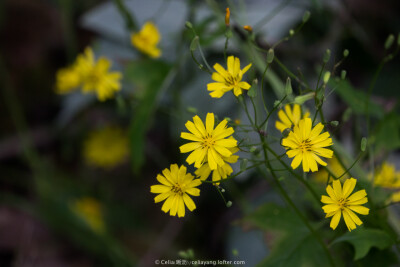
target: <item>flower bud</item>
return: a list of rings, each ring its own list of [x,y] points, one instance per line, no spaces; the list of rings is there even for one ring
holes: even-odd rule
[[[190,45],[190,49],[191,51],[195,51],[197,49],[199,42],[199,36],[195,36],[192,41]]]
[[[226,204],[226,207],[230,208],[231,207],[233,203],[230,201],[229,200]]]
[[[185,25],[188,29],[192,29],[193,27],[192,23],[188,21],[186,21]]]
[[[346,73],[347,74],[346,70],[342,70],[341,73],[341,78],[343,81],[346,77]]]
[[[363,137],[361,141],[361,150],[363,153],[366,149],[367,145],[367,138]]]
[[[329,50],[328,48],[325,52],[324,56],[323,57],[323,62],[326,63],[329,61],[331,54],[330,48]]]
[[[384,48],[387,50],[391,47],[393,43],[395,38],[393,34],[390,34],[387,38],[384,45]]]
[[[304,23],[305,23],[309,20],[311,13],[308,11],[306,11],[303,16],[302,21]]]
[[[291,95],[293,91],[292,88],[291,84],[291,80],[290,77],[288,77],[286,83],[285,87],[285,91],[286,95]]]
[[[226,9],[225,21],[225,25],[228,27],[230,24],[230,10],[228,6]]]
[[[349,50],[347,49],[346,48],[343,52],[343,56],[346,58],[349,54]]]
[[[242,27],[244,28],[244,30],[248,31],[250,33],[254,32],[253,31],[253,29],[250,25],[246,25]]]
[[[274,51],[271,47],[268,51],[267,56],[267,63],[269,64],[273,62],[274,56]]]

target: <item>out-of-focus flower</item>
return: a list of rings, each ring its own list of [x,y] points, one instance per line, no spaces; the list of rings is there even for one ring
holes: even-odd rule
[[[56,78],[56,92],[60,94],[70,93],[71,92],[75,90],[80,86],[81,82],[81,77],[76,67],[76,65],[72,65],[72,66],[64,68],[61,69],[57,71]]]
[[[385,161],[377,172],[374,178],[374,185],[377,186],[388,188],[400,188],[400,172],[396,172],[395,167],[394,165],[386,162]]]
[[[119,72],[109,72],[109,68],[111,67],[111,61],[104,57],[100,57],[97,62],[94,57],[93,50],[89,47],[85,49],[84,54],[78,55],[76,63],[76,67],[81,76],[82,86],[82,91],[85,93],[92,92],[96,92],[97,96],[100,101],[105,101],[105,100],[113,97],[115,92],[120,90],[121,88],[120,80],[123,75]]]
[[[302,116],[301,117],[302,113],[301,108],[299,104],[293,104],[293,105],[292,109],[289,104],[284,105],[284,110],[279,110],[278,115],[280,121],[276,120],[275,126],[278,130],[282,132],[286,129],[288,128],[292,128],[297,125],[298,125],[299,121],[302,119],[308,118],[310,114],[307,112]]]
[[[333,158],[327,161],[327,166],[334,176],[339,177],[342,175],[344,175],[340,178],[344,180],[350,178],[350,176],[347,172],[344,176],[345,171],[346,171],[335,156]],[[321,169],[313,175],[313,177],[317,182],[326,183],[327,183],[327,179],[329,175],[328,171],[324,169]],[[331,182],[332,181],[334,177],[330,176],[329,182]]]
[[[227,60],[227,70],[224,69],[220,64],[216,63],[213,67],[217,72],[212,73],[212,79],[217,82],[210,83],[206,86],[208,91],[213,91],[209,94],[214,98],[219,98],[223,96],[227,92],[233,89],[235,96],[238,96],[242,94],[242,89],[247,90],[252,86],[246,82],[242,81],[243,76],[251,66],[252,64],[248,65],[241,70],[240,67],[240,59],[233,56],[229,56]]]
[[[324,127],[321,123],[318,124],[312,129],[312,122],[310,118],[307,118],[300,120],[299,124],[290,132],[288,136],[282,140],[282,144],[287,150],[286,154],[287,154],[289,158],[294,158],[291,164],[292,168],[295,169],[302,163],[304,172],[309,172],[310,170],[313,172],[318,170],[318,163],[324,166],[328,165],[323,161],[321,160],[319,156],[327,158],[332,158],[333,154],[333,151],[325,148],[333,144],[328,132],[321,133]]]
[[[121,88],[120,80],[123,75],[119,72],[110,72],[111,63],[107,58],[102,57],[96,62],[92,49],[89,47],[85,49],[84,53],[79,55],[74,63],[69,67],[59,70],[56,77],[56,92],[61,94],[68,93],[82,86],[83,93],[95,92],[99,100],[102,101],[113,97],[115,92],[120,90]]]
[[[71,208],[74,213],[87,224],[90,228],[96,232],[103,232],[105,227],[103,217],[101,206],[99,202],[95,199],[90,197],[84,197],[74,201],[71,205]]]
[[[161,51],[157,46],[161,39],[161,36],[156,25],[154,23],[150,22],[146,22],[140,31],[132,34],[131,39],[132,45],[138,49],[140,51],[145,54],[146,54],[152,58],[157,58],[161,56]]]
[[[178,164],[172,164],[169,169],[164,169],[162,172],[163,175],[157,175],[157,180],[162,184],[151,186],[150,192],[158,194],[154,199],[155,203],[156,203],[166,200],[161,208],[166,214],[169,210],[171,216],[185,217],[185,204],[191,212],[197,207],[189,195],[196,196],[200,196],[200,190],[197,188],[201,183],[200,179],[194,179],[193,175],[187,172],[187,168],[182,165],[179,169]]]
[[[225,164],[223,157],[228,158],[233,154],[229,148],[237,147],[237,141],[233,138],[226,138],[234,134],[234,129],[232,127],[226,128],[227,120],[224,120],[217,125],[214,130],[215,117],[213,113],[208,113],[206,119],[206,127],[197,115],[193,119],[194,123],[189,121],[185,124],[186,128],[192,133],[182,132],[181,134],[181,138],[193,141],[180,147],[180,152],[183,153],[191,152],[191,153],[186,160],[189,164],[194,164],[195,168],[200,168],[207,160],[211,170],[215,170],[219,166],[223,167]]]
[[[326,190],[329,196],[330,197],[323,195],[321,198],[321,202],[325,204],[322,208],[326,214],[326,218],[332,217],[330,227],[335,230],[341,218],[342,213],[343,214],[344,220],[349,231],[354,230],[358,224],[358,226],[362,224],[362,222],[359,218],[354,212],[364,215],[369,215],[369,209],[361,205],[368,202],[366,190],[362,190],[358,191],[351,195],[350,195],[354,189],[356,184],[357,180],[353,178],[350,178],[345,181],[342,188],[340,181],[338,180],[333,181],[333,189],[331,185],[327,186]]]
[[[84,144],[83,153],[85,159],[88,164],[104,168],[112,168],[124,162],[129,152],[129,143],[128,138],[125,132],[121,129],[113,127],[108,127],[92,132],[87,139]]]
[[[230,148],[228,149],[232,152],[232,156],[226,157],[222,156],[222,160],[223,159],[225,163],[222,167],[218,165],[216,169],[212,170],[211,169],[207,161],[200,168],[195,171],[196,176],[200,178],[203,181],[207,179],[211,173],[212,171],[212,181],[214,182],[219,181],[223,179],[226,179],[233,171],[232,167],[229,165],[237,162],[239,157],[238,155],[233,155],[235,153],[239,150],[237,147],[233,147],[235,148]],[[219,182],[214,184],[219,185]]]

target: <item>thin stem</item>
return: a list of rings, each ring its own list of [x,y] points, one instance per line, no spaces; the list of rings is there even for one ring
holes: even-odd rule
[[[268,124],[267,121],[268,123],[269,118],[273,113],[280,105],[287,97],[287,95],[285,95],[280,101],[277,105],[276,104],[263,122],[260,126],[260,128],[266,123],[267,123],[265,129],[266,129]]]
[[[283,187],[282,186],[271,165],[269,162],[268,158],[268,154],[266,148],[268,149],[268,147],[265,142],[263,137],[260,133],[259,136],[262,142],[264,142],[263,149],[266,165],[267,167],[270,171],[276,183],[281,194],[289,205],[295,212],[303,222],[305,226],[309,229],[310,232],[321,246],[323,249],[326,255],[327,256],[331,266],[335,266],[335,264],[331,255],[326,245],[321,238],[308,221],[296,206],[290,198]]]
[[[338,177],[337,179],[340,179],[342,177],[351,170],[354,165],[359,161],[364,154],[365,153],[360,153],[356,159],[351,166],[347,169],[346,170],[343,174]]]
[[[239,172],[224,179],[219,180],[215,181],[209,181],[205,180],[201,182],[203,183],[210,183],[212,184],[224,182],[234,178],[239,175],[248,170],[256,167],[261,165],[265,163],[264,161],[258,163],[246,168],[246,169],[239,171]]]
[[[133,16],[129,11],[122,0],[114,0],[115,5],[116,5],[118,10],[123,18],[124,18],[126,25],[127,28],[131,31],[135,31],[139,28],[137,28],[137,24]]]
[[[270,63],[267,63],[266,67],[263,73],[261,83],[261,96],[265,112],[267,113],[265,114],[268,114],[268,110],[266,106],[264,95],[264,83],[265,75],[270,65]],[[261,125],[260,127],[262,127]]]

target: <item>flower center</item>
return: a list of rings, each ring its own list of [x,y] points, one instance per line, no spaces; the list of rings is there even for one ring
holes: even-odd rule
[[[204,139],[203,137],[203,148],[210,148],[214,146],[215,145],[215,141],[214,141],[212,136],[208,134],[207,135]]]
[[[181,184],[180,186],[177,182],[174,186],[173,184],[171,191],[175,193],[176,194],[180,195],[181,197],[183,194],[183,190],[182,192]]]
[[[100,80],[100,76],[101,76],[99,72],[95,70],[93,70],[88,76],[88,81],[91,83],[96,83]]]
[[[308,139],[304,140],[300,145],[299,148],[302,150],[304,151],[302,152],[309,151],[311,150],[311,143],[310,145],[311,141]]]
[[[347,208],[347,199],[343,198],[342,198],[338,200],[338,204],[340,208],[341,209],[343,210],[346,206]]]
[[[235,86],[237,85],[239,81],[238,76],[235,77],[231,75],[227,76],[229,77],[225,77],[225,85],[228,86]]]

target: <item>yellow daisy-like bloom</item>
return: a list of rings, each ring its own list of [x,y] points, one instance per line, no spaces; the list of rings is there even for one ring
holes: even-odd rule
[[[125,132],[121,129],[113,127],[107,127],[102,129],[92,132],[87,139],[84,144],[83,155],[87,163],[90,165],[101,167],[108,169],[112,168],[124,162],[129,152],[129,143],[128,138]]]
[[[298,125],[299,121],[302,119],[308,118],[310,114],[307,112],[302,116],[301,117],[302,113],[301,108],[299,104],[294,104],[292,109],[289,104],[284,105],[284,110],[279,110],[278,115],[280,121],[276,121],[275,126],[278,130],[282,132],[286,129],[288,128],[292,128],[297,125]]]
[[[145,54],[153,58],[157,58],[161,56],[161,51],[157,46],[161,39],[161,36],[155,24],[151,22],[146,22],[143,26],[141,30],[137,33],[132,34],[131,39],[132,45]]]
[[[375,186],[379,186],[389,188],[399,188],[400,186],[400,172],[396,172],[395,167],[393,164],[391,164],[384,162],[381,167],[380,169],[375,176],[374,183]]]
[[[211,170],[215,170],[218,166],[223,167],[225,164],[224,157],[228,158],[232,155],[232,151],[228,149],[237,146],[237,141],[233,138],[226,138],[234,134],[234,129],[231,127],[227,128],[227,120],[224,120],[217,125],[214,130],[215,117],[213,113],[208,113],[206,119],[206,127],[197,115],[193,119],[194,123],[189,121],[185,124],[186,128],[192,133],[182,132],[181,134],[181,138],[193,141],[180,147],[180,152],[185,153],[193,151],[186,160],[190,164],[194,164],[195,168],[200,168],[207,160]]]
[[[123,75],[119,72],[109,72],[109,68],[111,67],[111,63],[106,57],[100,57],[97,62],[94,57],[93,50],[90,48],[86,48],[84,54],[78,55],[76,63],[76,67],[81,76],[82,86],[82,90],[84,93],[91,92],[95,92],[97,96],[100,101],[105,101],[105,100],[113,97],[115,92],[120,90],[121,88],[120,80]]]
[[[102,212],[100,203],[97,200],[90,197],[84,197],[75,201],[71,204],[71,208],[74,213],[84,221],[85,221],[90,228],[97,232],[101,232],[105,230]]]
[[[71,92],[75,90],[80,86],[81,82],[81,77],[76,67],[76,65],[72,65],[72,66],[58,70],[56,76],[56,92],[60,94],[70,93]]]
[[[294,158],[291,164],[292,168],[295,169],[302,163],[304,172],[309,172],[310,170],[313,172],[318,170],[318,163],[324,166],[328,165],[319,157],[332,158],[333,154],[332,150],[324,148],[333,144],[328,132],[321,133],[324,127],[321,123],[318,124],[312,129],[312,122],[310,118],[307,118],[300,120],[299,124],[290,132],[288,136],[282,140],[282,145],[288,150],[286,153],[289,158]]]
[[[223,96],[227,92],[233,89],[236,97],[242,94],[242,89],[247,90],[252,86],[246,82],[242,81],[242,77],[245,72],[250,68],[252,64],[247,65],[244,69],[240,69],[240,59],[233,56],[229,56],[227,60],[227,71],[218,63],[213,66],[217,72],[212,73],[212,79],[217,82],[207,84],[207,91],[213,91],[209,94],[214,98],[219,98]]]
[[[327,166],[332,173],[337,177],[340,177],[346,171],[335,156],[332,159],[328,160],[328,162]],[[324,169],[320,169],[313,177],[317,182],[325,183],[327,182],[327,178],[329,175],[328,171]],[[347,172],[341,179],[346,179],[350,178],[350,176]],[[331,176],[329,182],[330,182],[335,178]]]
[[[222,158],[225,162],[226,163],[222,166],[218,165],[216,169],[212,170],[211,169],[207,161],[200,168],[195,171],[196,176],[200,178],[203,181],[207,179],[211,173],[212,171],[212,181],[214,182],[219,181],[223,179],[226,179],[233,171],[233,170],[229,163],[233,164],[237,162],[239,157],[238,155],[233,155],[235,153],[240,149],[236,147],[228,149],[232,152],[232,154],[230,157],[226,157],[222,156]],[[217,186],[220,183],[216,183]]]
[[[353,177],[345,181],[342,188],[340,181],[338,180],[333,181],[333,189],[331,185],[327,186],[326,190],[329,196],[322,195],[321,202],[325,204],[322,208],[326,214],[326,218],[332,217],[330,227],[335,230],[341,218],[342,213],[346,224],[349,231],[354,230],[358,224],[358,226],[362,224],[362,222],[359,218],[354,212],[364,215],[369,215],[369,209],[361,205],[368,202],[366,190],[362,190],[358,191],[351,195],[350,195],[354,189],[357,181]]]
[[[171,216],[185,217],[185,204],[191,212],[197,207],[189,195],[196,196],[200,196],[200,190],[197,188],[201,183],[200,179],[194,179],[193,175],[187,172],[187,168],[182,165],[180,169],[177,164],[172,164],[169,171],[167,168],[162,171],[162,175],[157,175],[157,180],[162,184],[151,186],[150,192],[158,194],[154,199],[155,203],[161,202],[166,199],[162,207],[162,211],[166,213],[169,211]]]

